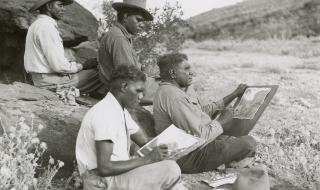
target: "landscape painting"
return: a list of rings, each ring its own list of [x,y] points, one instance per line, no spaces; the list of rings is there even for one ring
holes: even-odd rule
[[[250,88],[250,87],[246,89],[246,90],[241,98],[241,99],[238,105],[234,109],[234,113],[233,118],[244,119],[253,119],[260,106],[263,104],[266,97],[271,90],[271,88]]]

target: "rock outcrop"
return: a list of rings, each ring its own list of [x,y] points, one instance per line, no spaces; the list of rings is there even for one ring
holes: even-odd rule
[[[1,128],[3,127],[7,129],[11,126],[15,127],[20,117],[24,117],[30,126],[31,117],[34,117],[34,128],[40,124],[41,124],[45,127],[40,131],[39,136],[40,140],[47,143],[48,147],[47,155],[51,155],[55,158],[65,162],[64,173],[66,175],[71,174],[68,172],[72,172],[73,162],[75,159],[75,146],[77,135],[79,129],[84,115],[89,108],[85,106],[71,106],[67,105],[57,97],[55,93],[45,90],[23,83],[16,82],[11,85],[0,84],[0,116],[1,120],[0,125],[0,134],[2,133]],[[144,130],[145,128],[147,134],[152,135],[153,131],[147,129],[154,125],[152,115],[146,109],[140,109],[135,111],[133,117]]]
[[[25,81],[23,65],[23,58],[26,34],[28,28],[37,15],[28,11],[32,5],[36,0],[0,0],[0,50],[1,54],[0,59],[0,82],[9,83],[15,81]],[[67,7],[66,13],[62,21],[58,22],[59,27],[64,43],[65,47],[72,47],[77,45],[82,42],[89,40],[95,40],[97,37],[97,33],[98,23],[94,16],[88,11],[76,2]]]
[[[27,124],[30,124],[31,119],[31,115],[34,115],[35,127],[41,123],[44,127],[39,134],[40,140],[48,144],[48,154],[52,155],[54,158],[59,159],[65,162],[67,168],[72,167],[72,163],[75,158],[75,144],[78,130],[80,126],[83,117],[88,108],[81,106],[77,107],[67,105],[63,102],[52,92],[34,87],[30,85],[22,83],[15,83],[12,85],[8,85],[0,84],[0,112],[1,122],[4,126],[3,127],[15,126],[20,117],[26,118]]]

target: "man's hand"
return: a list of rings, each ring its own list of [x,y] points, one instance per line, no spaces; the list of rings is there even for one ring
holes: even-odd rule
[[[223,100],[225,107],[232,102],[235,98],[240,97],[242,96],[248,86],[245,84],[240,84],[232,93],[224,97]]]
[[[240,84],[237,88],[233,93],[238,97],[242,96],[245,91],[248,87],[246,84]]]
[[[151,162],[152,163],[158,162],[163,160],[167,158],[169,154],[168,147],[167,145],[161,145],[159,146],[154,148],[151,153],[150,153],[146,156]]]
[[[225,131],[229,131],[231,128],[232,127],[231,122],[233,120],[232,116],[233,116],[232,110],[226,109],[225,110],[224,109],[220,115],[217,120],[221,125],[224,131],[225,133]]]

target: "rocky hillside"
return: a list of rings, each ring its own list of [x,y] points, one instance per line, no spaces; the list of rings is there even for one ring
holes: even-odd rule
[[[24,51],[26,33],[29,26],[35,18],[36,14],[31,13],[28,11],[36,0],[0,0],[0,52],[0,83],[3,82],[8,83],[14,81],[24,81],[23,57]],[[77,3],[74,3],[67,7],[66,15],[64,16],[63,20],[58,23],[59,27],[65,46],[70,47],[74,46],[84,41],[96,39],[98,26],[96,18],[86,9]]]
[[[192,27],[192,38],[197,40],[212,39],[224,39],[228,38],[249,39],[247,38],[264,39],[273,37],[282,38],[290,38],[301,35],[308,36],[314,36],[320,34],[320,0],[248,0],[238,4],[224,8],[214,9],[191,18],[190,19]]]

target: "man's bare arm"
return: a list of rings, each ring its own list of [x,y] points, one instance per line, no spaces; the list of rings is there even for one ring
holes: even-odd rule
[[[228,95],[223,98],[224,105],[226,106],[232,102],[235,98],[242,96],[248,86],[245,84],[240,84],[232,93]]]
[[[152,152],[144,157],[142,157],[130,160],[124,161],[112,161],[110,160],[113,149],[113,142],[109,141],[96,141],[95,144],[97,152],[97,164],[99,175],[103,177],[112,176],[118,175],[124,173],[141,166],[157,162],[163,160],[168,154],[168,152],[167,147],[162,146],[162,147],[155,148]]]
[[[146,143],[152,139],[152,138],[147,136],[143,130],[139,129],[140,130],[136,133],[131,135],[131,139],[140,147],[141,147],[146,144]]]

